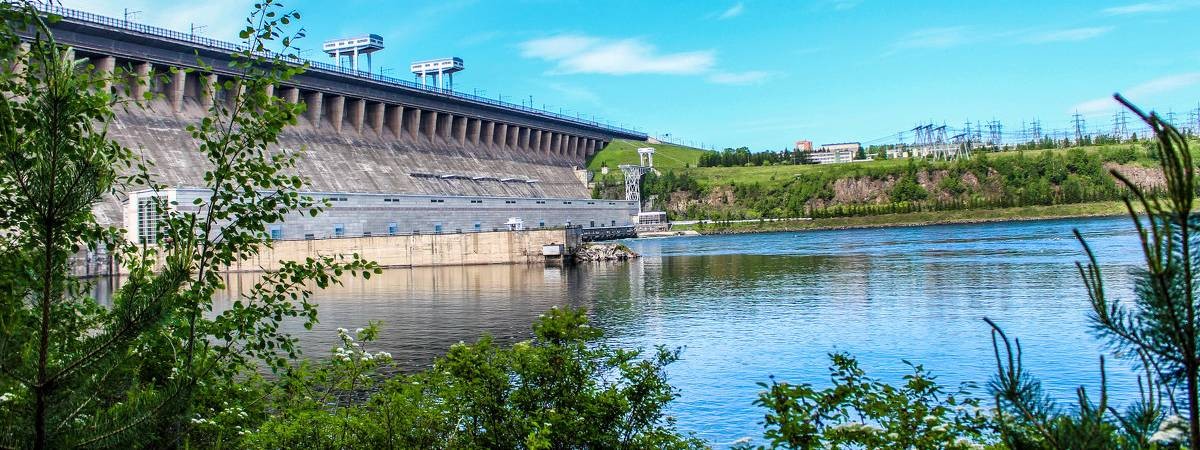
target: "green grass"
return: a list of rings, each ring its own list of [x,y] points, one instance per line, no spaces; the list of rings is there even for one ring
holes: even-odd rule
[[[792,165],[733,167],[707,167],[686,169],[687,173],[694,178],[703,186],[726,185],[733,183],[744,184],[756,183],[767,185],[786,182],[802,174],[831,174],[835,178],[861,176],[869,172],[874,173],[889,172],[900,173],[908,163],[908,159],[894,159],[890,160],[870,161],[824,165]],[[1112,145],[1082,147],[1085,151],[1092,152],[1111,147],[1121,147],[1141,144],[1116,144]],[[1014,156],[1020,151],[1007,151],[986,153],[990,157]],[[1025,155],[1032,157],[1039,155],[1046,150],[1024,150]],[[1069,149],[1052,149],[1051,152],[1065,152]],[[1137,161],[1138,164],[1149,165],[1150,161]]]
[[[946,223],[967,223],[996,221],[1127,215],[1123,202],[1112,201],[1061,205],[950,211],[922,212],[855,217],[844,217],[824,219],[721,223],[716,224],[673,226],[672,230],[696,230],[703,234],[726,233],[740,233],[826,229],[885,227],[890,226],[909,226]]]
[[[626,164],[638,164],[637,148],[646,147],[655,147],[654,164],[655,168],[661,169],[683,169],[687,167],[696,167],[703,150],[670,144],[650,144],[646,142],[619,139],[612,141],[589,161],[587,169],[598,173],[605,164],[610,169],[610,173],[615,172],[619,173],[617,165]]]
[[[765,185],[784,182],[802,174],[821,174],[832,172],[837,178],[863,175],[867,172],[900,172],[908,163],[908,159],[899,159],[823,165],[792,165],[733,167],[697,167],[700,156],[705,150],[669,144],[648,144],[644,142],[627,140],[614,140],[591,159],[587,168],[599,174],[602,166],[606,165],[610,169],[609,178],[619,178],[618,164],[634,164],[638,163],[637,148],[649,146],[656,148],[655,167],[660,170],[670,170],[685,171],[703,186],[727,185],[733,183],[759,183]],[[1117,144],[1108,146],[1096,146],[1082,147],[1087,151],[1094,152],[1106,147],[1127,146],[1132,144]],[[1015,155],[1018,151],[988,153],[989,158]],[[1035,156],[1045,150],[1025,150],[1026,155]],[[1053,149],[1054,152],[1064,152],[1068,149]]]

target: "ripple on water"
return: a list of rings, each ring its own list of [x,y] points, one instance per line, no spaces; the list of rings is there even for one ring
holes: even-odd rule
[[[1069,402],[1078,384],[1097,390],[1097,359],[1102,347],[1088,334],[1085,297],[1073,263],[1083,256],[1070,231],[1079,228],[1103,262],[1109,292],[1129,296],[1129,271],[1140,263],[1137,242],[1126,219],[1089,219],[633,240],[626,243],[645,257],[627,264],[588,264],[565,269],[534,266],[482,266],[388,270],[368,281],[358,280],[317,293],[321,322],[310,332],[290,322],[286,329],[298,335],[307,355],[323,357],[336,342],[336,327],[356,328],[376,319],[384,323],[378,348],[392,353],[406,370],[425,368],[454,343],[489,333],[506,343],[529,338],[531,321],[553,305],[585,306],[611,344],[648,348],[658,345],[684,348],[683,359],[668,370],[682,397],[670,408],[683,428],[719,445],[746,436],[761,436],[761,411],[751,405],[760,388],[755,384],[773,375],[782,380],[828,384],[827,353],[841,350],[853,354],[872,375],[895,382],[908,372],[902,360],[923,364],[949,385],[971,380],[984,384],[992,373],[990,332],[981,318],[995,318],[1012,335],[1022,338],[1026,366],[1042,377],[1050,393]],[[1109,384],[1115,400],[1130,398],[1137,389],[1123,363],[1110,362]],[[232,275],[219,307],[254,281],[254,274]]]

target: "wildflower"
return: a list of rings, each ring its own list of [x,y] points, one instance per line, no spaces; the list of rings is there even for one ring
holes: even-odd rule
[[[1170,444],[1181,442],[1185,440],[1189,430],[1189,426],[1187,420],[1178,415],[1174,415],[1168,417],[1161,422],[1157,431],[1151,436],[1150,441],[1155,443]]]
[[[931,415],[927,415],[922,419],[928,424],[932,424],[937,422],[940,420],[935,416]]]
[[[752,441],[752,437],[743,437],[738,439],[730,443],[733,445],[741,445],[748,444]]]
[[[357,334],[361,334],[364,330],[364,328],[360,327],[355,330],[356,335]]]
[[[10,392],[3,393],[5,394],[0,395],[0,403],[2,403],[10,401],[16,398],[16,395]]]

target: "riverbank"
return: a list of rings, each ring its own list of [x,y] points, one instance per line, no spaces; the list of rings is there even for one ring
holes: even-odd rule
[[[1109,201],[1072,204],[989,209],[919,212],[852,217],[718,223],[709,223],[672,226],[672,231],[695,231],[701,234],[728,234],[815,230],[893,227],[996,222],[1115,216],[1122,216],[1127,213],[1123,202]]]

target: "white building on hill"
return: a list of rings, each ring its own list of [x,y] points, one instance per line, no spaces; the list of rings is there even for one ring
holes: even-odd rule
[[[818,164],[828,164],[849,162],[853,161],[861,148],[861,144],[856,142],[848,143],[822,144],[820,148],[811,152],[809,156],[812,161]]]

